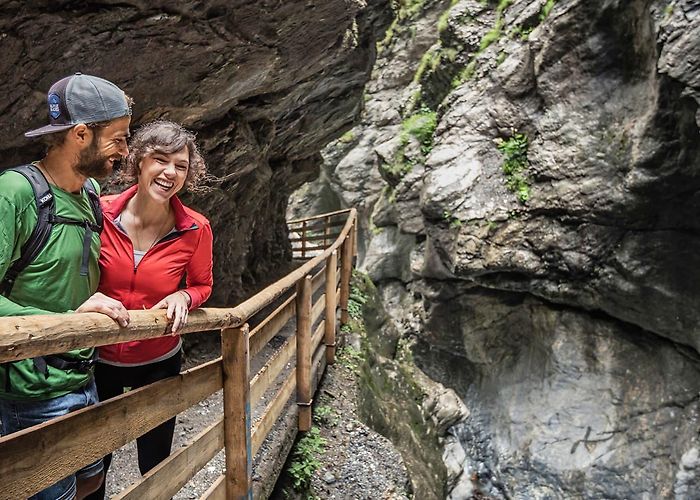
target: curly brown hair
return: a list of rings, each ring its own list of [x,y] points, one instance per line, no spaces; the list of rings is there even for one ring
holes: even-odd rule
[[[126,167],[120,176],[123,181],[136,182],[140,172],[140,164],[143,158],[156,152],[166,154],[176,153],[186,147],[189,154],[189,167],[184,187],[192,192],[197,190],[199,183],[206,173],[206,165],[195,140],[195,135],[177,123],[165,120],[158,120],[141,126],[132,137],[129,143],[129,154],[126,160]]]

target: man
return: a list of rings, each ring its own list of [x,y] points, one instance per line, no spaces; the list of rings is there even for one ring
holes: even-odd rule
[[[129,315],[121,303],[95,291],[99,281],[98,259],[100,247],[99,224],[100,212],[95,201],[97,184],[90,178],[110,175],[115,164],[128,155],[127,142],[131,115],[130,100],[116,85],[97,77],[77,73],[55,83],[47,95],[51,124],[25,133],[27,137],[43,137],[48,147],[46,155],[30,168],[32,174],[46,180],[54,204],[55,216],[45,247],[17,274],[15,264],[26,250],[25,246],[38,222],[39,205],[48,195],[38,198],[27,176],[11,169],[0,174],[0,277],[2,282],[0,300],[0,316],[9,316],[74,312],[99,312],[107,315],[123,326],[128,325]],[[92,370],[93,348],[75,350],[61,355],[46,356],[0,365],[0,417],[5,435],[95,403],[97,399]],[[98,461],[44,490],[32,498],[43,500],[64,500],[82,498],[99,487],[103,477],[103,464]]]

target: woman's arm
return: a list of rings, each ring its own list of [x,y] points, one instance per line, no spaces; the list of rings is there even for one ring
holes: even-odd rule
[[[208,299],[212,292],[213,278],[213,237],[210,224],[207,221],[200,230],[201,234],[195,251],[186,269],[187,278],[186,279],[187,287],[181,291],[185,293],[190,297],[191,301],[189,305],[190,310],[197,308]]]

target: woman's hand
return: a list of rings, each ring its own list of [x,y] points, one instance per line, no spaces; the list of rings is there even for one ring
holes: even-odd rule
[[[172,320],[171,334],[176,334],[186,325],[188,316],[189,307],[191,299],[187,293],[183,291],[178,291],[167,296],[150,309],[167,309],[166,316],[168,320]]]

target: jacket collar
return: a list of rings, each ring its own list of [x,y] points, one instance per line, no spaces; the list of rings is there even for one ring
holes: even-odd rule
[[[190,229],[197,226],[195,219],[188,214],[184,206],[176,194],[170,198],[170,205],[173,210],[175,217],[175,227],[177,231],[181,231]],[[139,185],[133,185],[115,198],[103,212],[113,221],[124,209],[129,200],[136,194]]]

